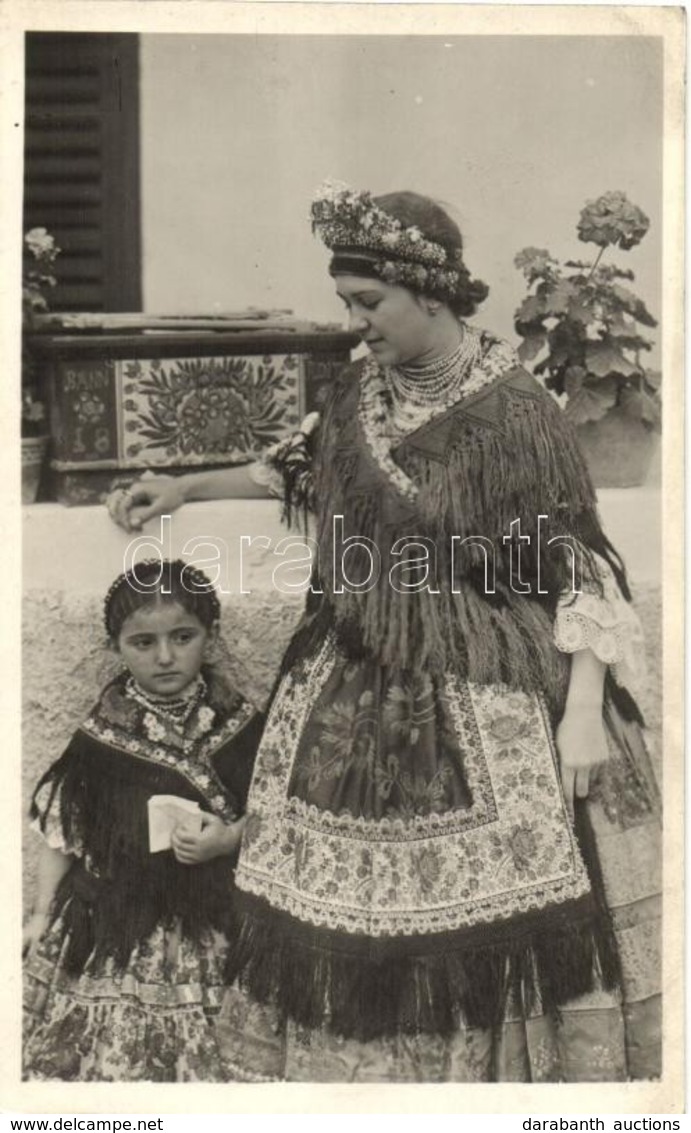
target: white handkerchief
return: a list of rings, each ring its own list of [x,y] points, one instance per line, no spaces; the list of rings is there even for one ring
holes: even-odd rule
[[[173,795],[156,795],[149,798],[148,803],[149,846],[151,854],[171,848],[171,834],[175,827],[181,824],[196,833],[202,830],[201,811],[198,803]]]

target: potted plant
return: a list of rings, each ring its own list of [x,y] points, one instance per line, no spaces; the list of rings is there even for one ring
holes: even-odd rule
[[[49,311],[45,292],[57,284],[53,273],[54,263],[60,251],[51,235],[43,228],[33,228],[24,237],[24,262],[22,288],[22,383],[21,406],[22,468],[22,504],[33,503],[36,497],[48,443],[46,420],[47,416],[39,375],[28,338],[29,333],[36,329],[37,317]]]
[[[605,250],[615,245],[626,251],[640,243],[649,228],[648,217],[621,192],[613,191],[587,203],[581,212],[577,232],[580,240],[600,247],[593,263],[569,260],[562,265],[544,249],[524,248],[513,261],[524,274],[530,291],[515,313],[515,329],[523,340],[518,350],[522,362],[533,362],[533,373],[545,376],[545,384],[563,404],[566,415],[573,421],[597,487],[624,487],[643,483],[659,440],[661,420],[659,373],[646,367],[642,359],[653,343],[640,330],[658,324],[642,302],[626,284],[634,280],[634,272],[601,262]]]

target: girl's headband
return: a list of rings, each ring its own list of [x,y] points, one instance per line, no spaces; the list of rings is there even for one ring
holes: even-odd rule
[[[212,583],[201,570],[181,560],[148,559],[140,561],[128,571],[118,576],[109,589],[104,602],[104,619],[107,636],[113,641],[117,638],[127,618],[138,609],[150,603],[158,595],[169,601],[177,602],[194,615],[208,628],[220,619],[220,603]]]

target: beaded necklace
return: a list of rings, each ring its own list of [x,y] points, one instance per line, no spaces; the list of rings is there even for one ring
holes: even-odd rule
[[[167,717],[177,724],[183,723],[190,717],[206,690],[206,683],[200,674],[195,681],[177,697],[171,698],[160,697],[143,690],[131,676],[128,680],[126,686],[126,693],[146,709]]]
[[[450,392],[436,401],[421,405],[395,399],[392,380],[392,367],[380,366],[372,355],[365,360],[361,383],[358,413],[367,444],[379,467],[402,495],[413,503],[417,497],[419,489],[392,457],[392,448],[403,437],[428,423],[455,403],[485,386],[518,363],[515,352],[509,344],[496,339],[484,332],[466,327],[463,334],[468,347],[473,343],[473,353],[469,364],[462,366],[458,381],[450,381]],[[445,360],[440,359],[431,366],[440,364]],[[415,367],[416,373],[424,367]]]
[[[401,434],[411,431],[457,402],[462,395],[467,392],[466,387],[481,355],[481,340],[478,332],[464,327],[462,340],[455,350],[442,357],[420,366],[408,366],[386,367],[385,374],[391,400],[391,422],[395,431]]]
[[[388,368],[387,372],[393,396],[399,402],[407,401],[420,406],[438,406],[441,400],[451,403],[456,400],[467,373],[474,363],[480,350],[479,336],[464,327],[462,338],[458,346],[451,352],[422,365],[410,366],[401,365]]]

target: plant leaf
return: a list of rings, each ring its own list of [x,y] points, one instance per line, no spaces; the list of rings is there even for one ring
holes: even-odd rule
[[[610,337],[615,339],[617,348],[621,350],[651,350],[651,344],[639,334],[636,322],[633,318],[627,318],[621,310],[615,310],[607,319],[607,330]]]
[[[548,334],[550,353],[545,362],[551,373],[558,371],[567,366],[581,364],[584,359],[585,344],[583,331],[579,324],[574,323],[567,319],[559,322]]]
[[[556,262],[546,249],[539,249],[532,246],[521,250],[514,258],[514,265],[523,272],[528,282],[532,283],[536,279],[552,274],[553,270],[550,265],[556,265]]]
[[[616,309],[607,322],[609,334],[614,337],[628,337],[636,334],[637,329],[634,322],[631,318],[627,319],[621,309]]]
[[[653,397],[644,390],[640,390],[632,387],[627,387],[621,390],[620,401],[623,410],[629,417],[641,421],[654,428],[659,428],[661,423],[661,409],[658,398]]]
[[[516,312],[514,317],[516,323],[526,324],[535,323],[539,323],[541,319],[547,312],[544,296],[540,295],[532,295],[525,298]]]
[[[566,369],[564,384],[564,389],[570,398],[575,397],[582,387],[587,375],[585,368],[580,366],[571,366]]]
[[[642,405],[641,419],[653,428],[660,429],[662,422],[662,410],[659,398],[650,395],[645,391],[641,391]]]
[[[521,343],[518,348],[518,357],[522,362],[531,361],[538,355],[545,345],[547,340],[546,333],[542,332],[535,334],[528,334]]]
[[[591,421],[600,420],[615,405],[617,396],[617,382],[613,379],[606,379],[595,386],[584,384],[573,397],[569,398],[565,410],[565,414],[575,426]]]
[[[577,290],[568,303],[568,316],[574,321],[587,326],[595,320],[596,316],[591,306]]]
[[[586,347],[586,364],[588,371],[597,377],[604,378],[611,374],[619,374],[625,377],[629,377],[639,373],[639,368],[625,357],[618,349],[607,342],[601,343],[588,343]]]
[[[630,269],[623,269],[611,264],[602,264],[597,268],[597,273],[600,279],[607,280],[611,280],[617,278],[633,281],[635,278],[634,272]]]
[[[650,313],[643,302],[630,290],[618,284],[612,284],[608,288],[609,292],[621,309],[625,311],[639,322],[646,326],[653,327],[657,326],[657,321]]]
[[[545,288],[544,301],[548,313],[552,315],[560,315],[566,313],[569,308],[571,303],[577,295],[577,290],[574,284],[567,280],[559,280],[554,285],[549,285]]]

